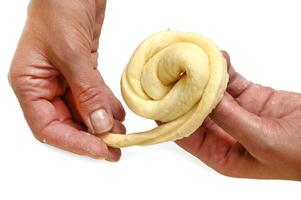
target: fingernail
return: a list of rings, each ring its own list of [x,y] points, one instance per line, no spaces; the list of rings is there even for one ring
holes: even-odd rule
[[[108,113],[103,109],[98,109],[100,110],[95,111],[90,115],[90,119],[95,132],[98,133],[103,133],[110,130],[112,125],[110,120],[109,117]]]

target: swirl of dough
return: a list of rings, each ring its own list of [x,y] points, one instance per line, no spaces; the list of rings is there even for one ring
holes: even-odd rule
[[[189,33],[169,31],[155,33],[149,37],[140,44],[132,56],[123,73],[121,83],[121,89],[123,98],[127,105],[132,111],[141,116],[150,119],[157,120],[163,123],[157,127],[147,131],[134,133],[126,135],[109,133],[101,136],[105,143],[112,147],[123,147],[135,145],[146,145],[169,141],[177,140],[190,135],[202,124],[204,120],[212,111],[221,99],[227,85],[228,79],[227,66],[222,54],[212,41],[204,37],[194,33]]]

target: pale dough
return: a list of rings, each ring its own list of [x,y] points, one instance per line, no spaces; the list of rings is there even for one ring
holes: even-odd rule
[[[190,33],[169,31],[164,31],[152,35],[142,42],[135,51],[126,67],[122,76],[121,85],[122,96],[128,107],[137,114],[146,118],[161,121],[163,124],[151,130],[124,135],[111,133],[101,136],[104,142],[112,147],[125,147],[135,145],[148,145],[168,141],[174,141],[190,135],[199,127],[221,99],[227,85],[228,77],[226,62],[221,52],[212,41],[200,35],[194,33]]]

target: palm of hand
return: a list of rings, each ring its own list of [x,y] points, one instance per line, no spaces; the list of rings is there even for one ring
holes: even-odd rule
[[[257,85],[250,82],[243,78],[240,74],[236,73],[231,65],[228,54],[224,53],[229,69],[230,79],[226,94],[211,116],[204,123],[193,135],[176,142],[182,147],[197,157],[216,170],[226,175],[238,177],[267,178],[277,178],[296,179],[296,177],[301,177],[301,152],[300,148],[301,142],[301,136],[299,133],[301,126],[301,96],[300,94],[274,90],[270,88]]]

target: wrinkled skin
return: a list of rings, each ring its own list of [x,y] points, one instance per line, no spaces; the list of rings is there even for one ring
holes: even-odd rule
[[[9,72],[9,80],[22,108],[26,119],[36,138],[45,143],[82,155],[114,161],[118,160],[120,156],[120,150],[107,147],[103,141],[92,134],[101,134],[101,132],[95,132],[89,116],[92,112],[100,108],[105,109],[108,114],[110,124],[105,131],[112,131],[118,133],[125,133],[125,129],[122,124],[125,114],[121,104],[106,85],[97,69],[97,54],[100,32],[103,23],[106,0],[74,0],[70,1],[54,0],[48,1],[32,0],[28,8],[28,17]]]
[[[222,174],[235,177],[260,178],[287,179],[301,180],[301,94],[283,91],[278,91],[271,88],[258,85],[247,80],[234,70],[230,62],[229,56],[226,52],[222,52],[227,61],[230,78],[227,90],[222,100],[211,115],[205,121],[202,126],[189,137],[178,141],[177,144]]]

